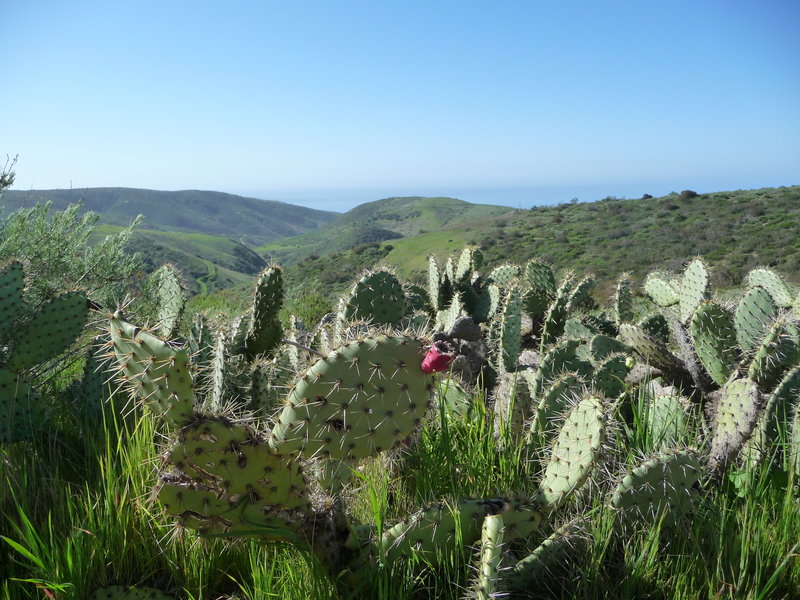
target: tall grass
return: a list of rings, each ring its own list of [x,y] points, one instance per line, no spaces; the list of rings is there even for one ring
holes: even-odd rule
[[[34,598],[86,598],[98,587],[115,584],[153,586],[185,599],[305,599],[374,598],[378,599],[464,598],[474,574],[472,549],[451,553],[435,567],[413,559],[403,563],[380,562],[368,578],[347,572],[331,578],[307,550],[250,540],[200,539],[195,533],[178,531],[152,498],[162,437],[147,415],[133,414],[125,417],[109,406],[101,423],[78,422],[84,417],[65,417],[50,431],[33,440],[0,448],[0,480],[5,488],[0,503],[0,598],[7,600]],[[585,519],[584,551],[556,562],[550,575],[525,597],[593,600],[602,598],[703,599],[800,599],[800,501],[796,486],[766,466],[738,477],[733,469],[720,487],[709,490],[695,517],[677,534],[654,522],[621,537],[613,526],[614,515],[597,492],[608,484],[600,482],[563,511],[563,520],[577,515]],[[497,431],[479,396],[470,414],[458,417],[439,407],[403,456],[367,461],[357,473],[349,504],[354,520],[383,528],[427,503],[447,499],[508,496],[529,497],[535,489],[540,467],[503,425]],[[640,452],[627,449],[629,438],[649,444],[642,416],[634,417],[630,431],[618,435],[615,458],[624,463],[633,463]],[[538,537],[513,548],[524,556],[554,528],[545,525]]]

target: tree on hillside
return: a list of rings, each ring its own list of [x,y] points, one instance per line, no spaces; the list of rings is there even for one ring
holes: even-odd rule
[[[15,175],[13,169],[17,161],[17,156],[12,158],[8,155],[7,155],[4,167],[0,172],[0,197],[5,189],[13,184]]]

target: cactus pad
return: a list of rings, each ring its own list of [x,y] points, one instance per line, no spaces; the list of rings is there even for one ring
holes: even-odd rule
[[[672,281],[671,275],[667,273],[657,272],[653,272],[648,275],[644,285],[644,289],[648,296],[658,305],[662,307],[668,307],[679,303],[680,299],[680,294],[678,289]]]
[[[117,361],[131,392],[172,427],[179,427],[188,421],[192,416],[194,400],[193,382],[186,350],[171,345],[115,316],[110,321],[110,332]]]
[[[749,272],[747,279],[747,283],[749,287],[761,287],[768,291],[768,292],[778,307],[788,308],[792,306],[794,298],[786,283],[780,275],[768,268],[757,268]]]
[[[300,452],[307,457],[334,458],[357,458],[373,455],[401,444],[419,425],[431,401],[432,378],[421,370],[423,347],[421,342],[413,338],[386,335],[349,342],[315,363],[302,375],[291,391],[274,427],[271,444],[282,453],[292,454]]]
[[[43,407],[40,399],[32,392],[30,388],[22,379],[19,374],[4,368],[0,368],[0,426],[0,443],[20,440],[24,438],[43,421],[44,416]]]
[[[82,331],[86,321],[89,309],[87,298],[83,292],[74,291],[63,294],[46,303],[24,328],[17,338],[7,365],[10,369],[19,371],[30,368],[37,364],[53,358],[71,345]]]
[[[12,261],[3,268],[0,272],[0,339],[6,339],[9,333],[13,328],[22,303],[24,283],[24,271],[21,263],[17,261]]]
[[[695,310],[702,302],[710,297],[710,282],[708,270],[704,262],[699,257],[690,262],[686,269],[681,283],[679,304],[681,320],[685,323],[688,322]]]
[[[405,311],[405,295],[401,284],[394,275],[386,271],[376,271],[365,274],[354,285],[345,303],[345,318],[349,320],[363,319],[379,325],[399,325]]]
[[[632,527],[638,524],[646,526],[663,517],[662,526],[673,528],[687,515],[694,510],[699,498],[698,484],[703,472],[703,465],[696,452],[689,450],[664,453],[645,461],[626,474],[613,493],[609,504],[618,510],[618,517],[623,527]]]
[[[777,309],[771,296],[765,288],[755,287],[747,291],[739,303],[735,314],[734,321],[738,343],[745,352],[749,352],[755,349],[760,343],[764,336],[765,332],[777,315]]]
[[[605,437],[605,418],[602,400],[594,396],[587,396],[579,401],[568,414],[554,442],[544,475],[535,497],[536,501],[546,510],[551,511],[563,505],[576,490],[580,488],[589,476],[597,461]]]
[[[715,406],[712,424],[712,436],[709,454],[710,463],[713,468],[724,467],[739,450],[751,434],[757,421],[760,402],[760,396],[757,384],[750,379],[732,379],[722,388],[722,392]]]
[[[691,338],[697,355],[707,372],[718,385],[724,385],[731,374],[736,358],[737,347],[736,332],[733,320],[733,315],[721,305],[711,302],[705,302],[698,307],[691,320],[690,327]]]

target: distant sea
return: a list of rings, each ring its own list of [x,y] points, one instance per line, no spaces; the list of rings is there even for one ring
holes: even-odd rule
[[[390,197],[413,196],[433,197],[438,196],[452,197],[472,203],[497,205],[528,209],[534,206],[543,206],[574,202],[591,202],[609,197],[633,199],[641,198],[645,194],[657,197],[689,189],[700,193],[797,185],[798,181],[789,182],[704,180],[667,182],[621,183],[607,183],[575,185],[484,187],[434,186],[418,186],[408,185],[343,189],[271,190],[233,189],[225,191],[246,196],[280,201],[322,210],[345,212],[360,204]]]

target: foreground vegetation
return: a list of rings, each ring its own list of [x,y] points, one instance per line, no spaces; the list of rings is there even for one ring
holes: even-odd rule
[[[307,309],[306,324],[287,313],[282,269],[264,269],[246,306],[225,305],[239,315],[187,314],[178,275],[170,266],[137,281],[138,259],[122,251],[129,237],[111,238],[91,252],[72,238],[78,213],[50,214],[44,208],[7,219],[0,230],[8,262],[0,273],[2,326],[0,477],[6,489],[0,499],[0,594],[5,598],[85,598],[104,588],[101,597],[218,598],[488,598],[504,593],[533,598],[792,598],[800,595],[800,415],[800,293],[772,269],[753,269],[732,302],[718,298],[707,263],[697,258],[684,269],[650,274],[641,290],[627,274],[604,284],[614,292],[610,303],[592,294],[596,279],[558,273],[542,260],[488,268],[485,253],[469,247],[444,261],[428,258],[424,286],[404,284],[386,270],[364,273],[321,322],[311,321],[325,297],[293,303]],[[89,236],[90,218],[78,227]]]

